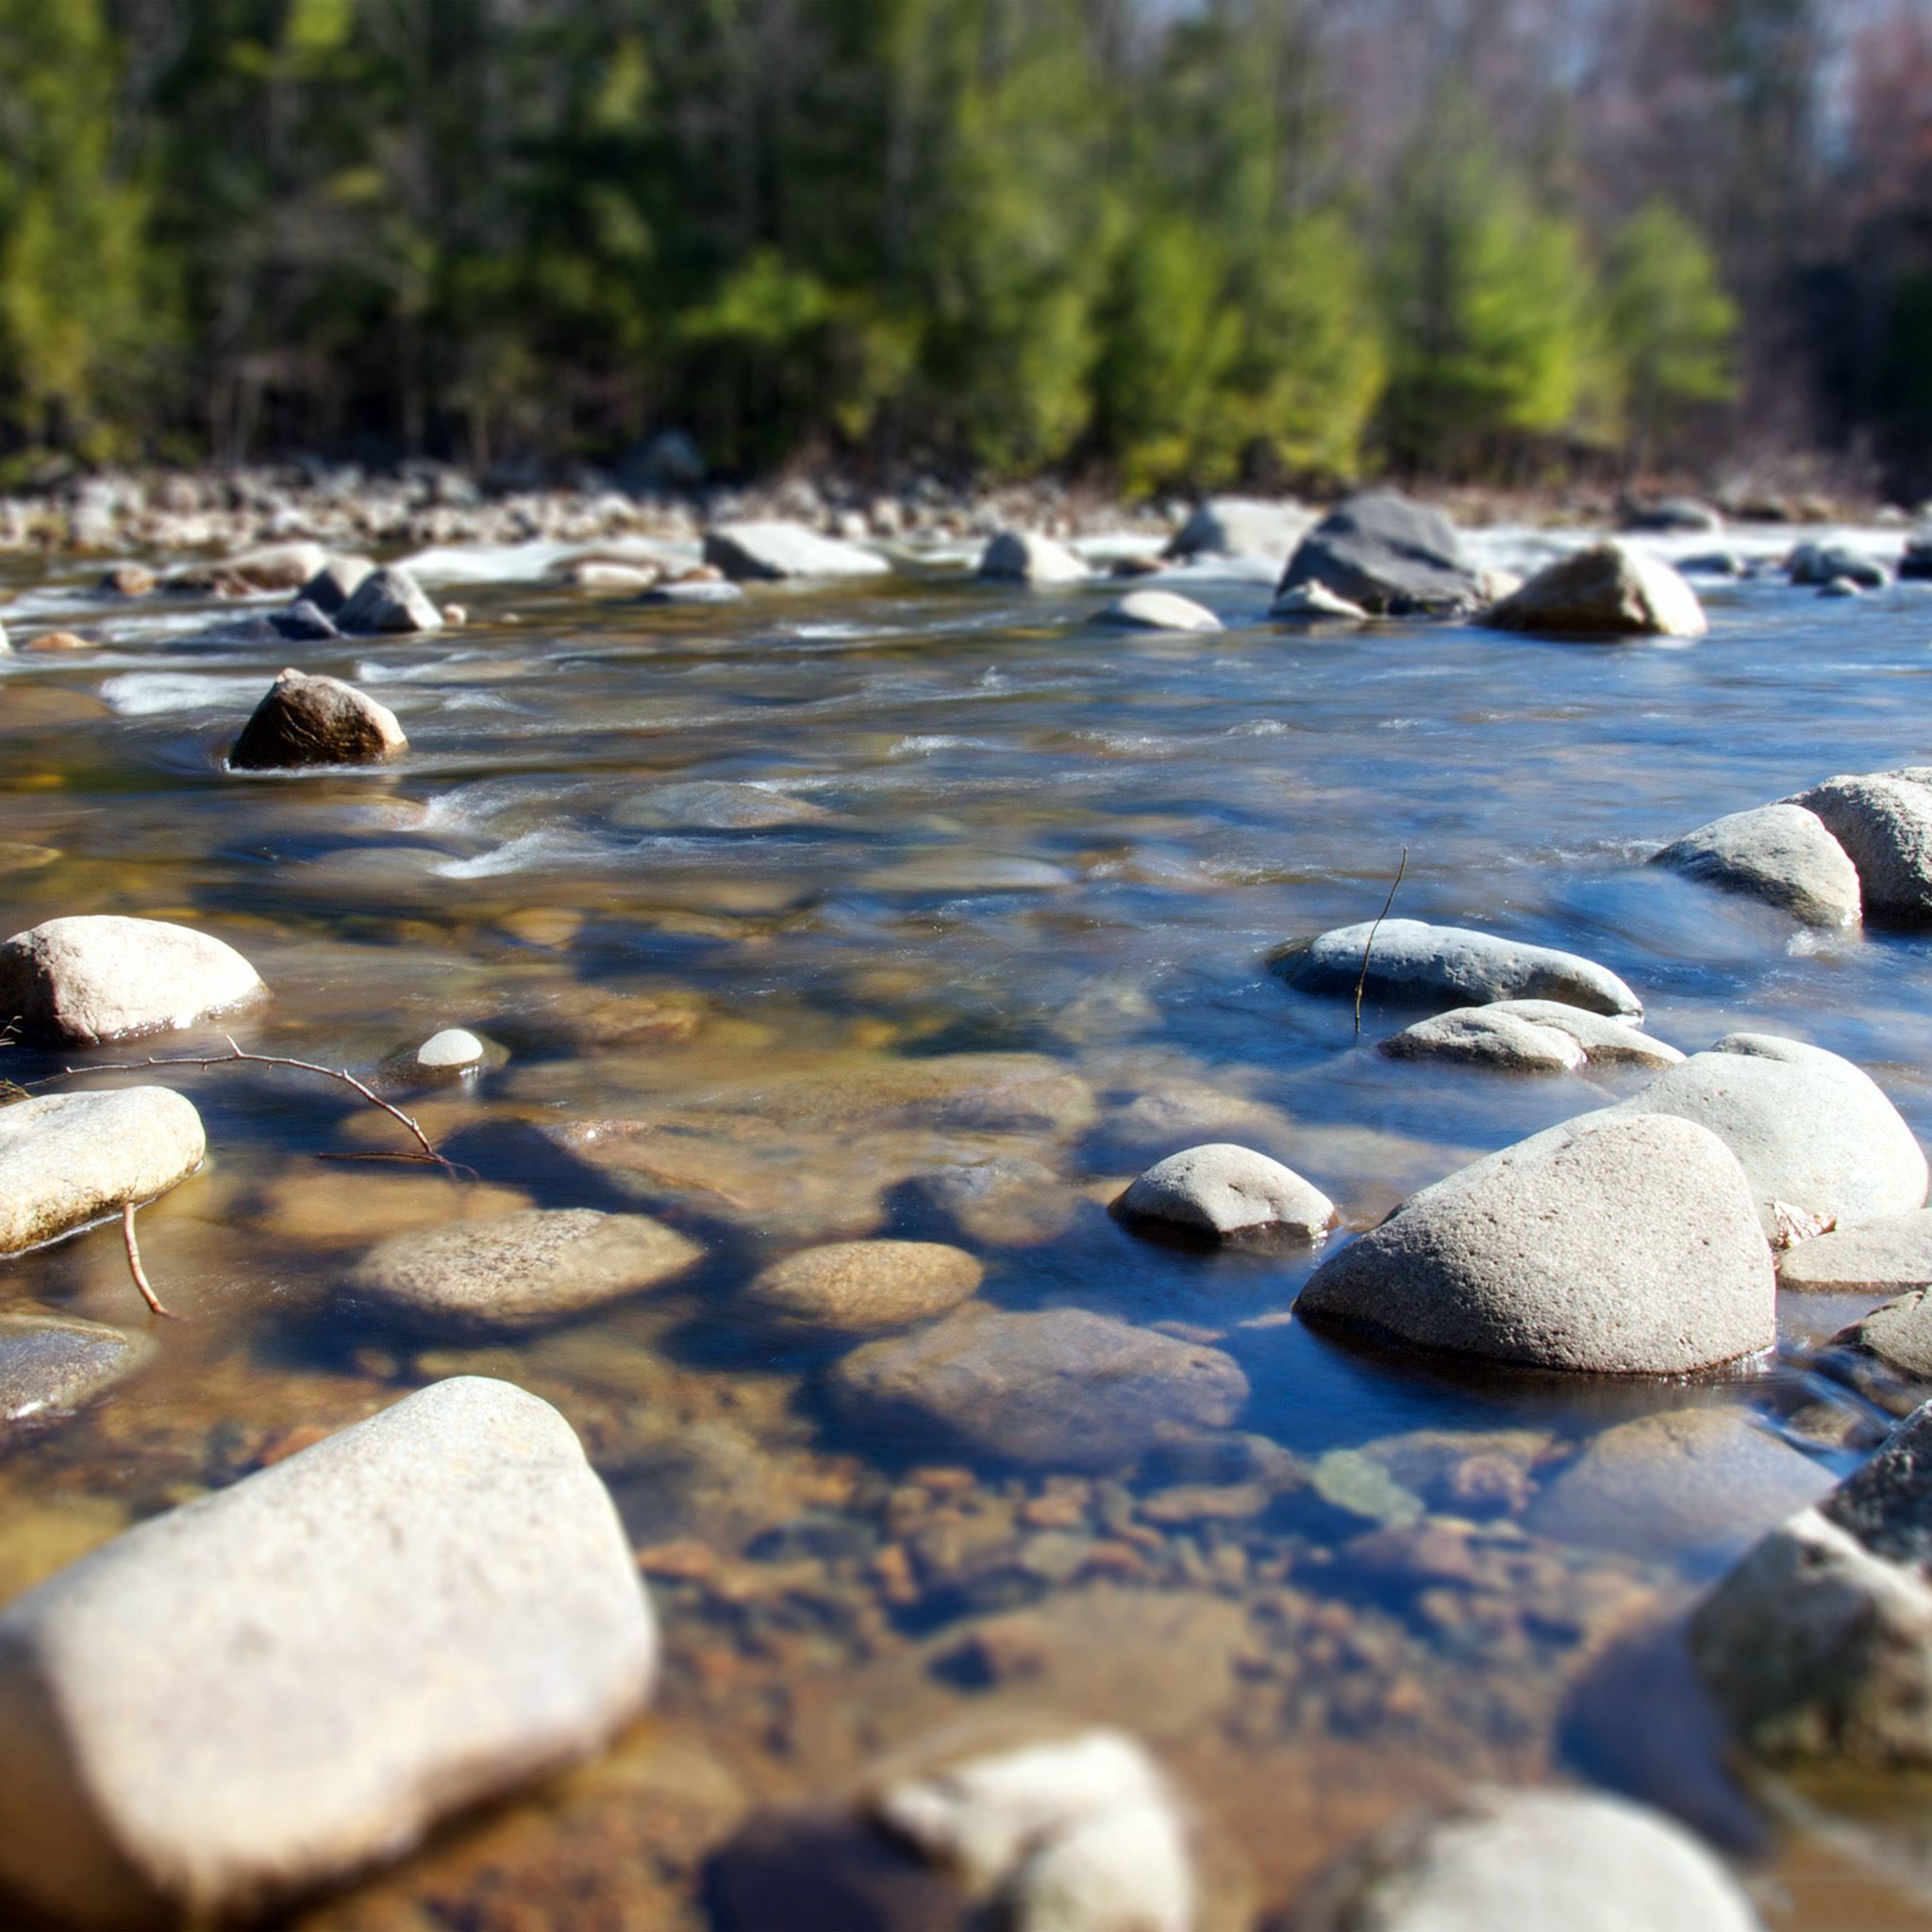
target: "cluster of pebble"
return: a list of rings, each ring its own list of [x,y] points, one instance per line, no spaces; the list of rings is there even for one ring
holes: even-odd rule
[[[658,1665],[656,1618],[608,1494],[558,1411],[506,1381],[458,1375],[104,1546],[0,1613],[0,1741],[22,1773],[0,1786],[0,1881],[80,1924],[255,1912],[405,1850],[447,1813],[597,1751],[650,1701]],[[1656,1074],[1640,1091],[1449,1174],[1316,1268],[1296,1314],[1341,1335],[1545,1371],[1675,1377],[1770,1349],[1777,1286],[1855,1285],[1894,1293],[1840,1341],[1913,1380],[1932,1366],[1932,1226],[1924,1156],[1883,1092],[1849,1061],[1792,1041],[1736,1033],[1688,1058],[1646,1035],[1637,994],[1591,960],[1476,932],[1394,920],[1320,934],[1277,960],[1291,986],[1435,1007],[1383,1050],[1532,1072],[1620,1067]],[[714,1900],[723,1925],[1002,1923],[1116,1932],[1253,1924],[1170,1777],[1121,1733],[1082,1730],[1019,1740],[944,1740],[821,1807],[758,1818],[721,1857]],[[980,1301],[981,1263],[941,1241],[861,1241],[808,1248],[758,1273],[740,1299],[774,1329],[833,1341],[829,1399],[869,1428],[928,1428],[984,1455],[1091,1474],[1232,1425],[1250,1395],[1241,1366],[1211,1343],[1074,1308],[1015,1313]],[[1769,1536],[1708,1598],[1695,1624],[1697,1659],[1746,1743],[1768,1758],[1932,1764],[1932,1603],[1922,1413],[1858,1475]],[[1753,1910],[1722,1867],[1664,1820],[1601,1797],[1477,1790],[1345,1857],[1298,1906],[1291,1925],[1753,1925]],[[1388,496],[1357,499],[1288,548],[1276,613],[1319,622],[1430,612],[1561,636],[1697,635],[1704,614],[1676,573],[1624,544],[1592,545],[1517,587],[1483,581],[1444,521]],[[683,1276],[704,1251],[649,1214],[526,1210],[381,1241],[353,1266],[347,1287],[393,1319],[439,1336],[516,1336]],[[1845,777],[1691,834],[1657,858],[1825,924],[1932,910],[1932,771]],[[152,920],[58,919],[0,945],[0,1006],[34,1041],[87,1046],[183,1027],[268,996],[249,962],[210,936]],[[31,1098],[0,1109],[0,1254],[60,1239],[185,1179],[207,1153],[195,1108],[163,1087]],[[1341,1218],[1320,1188],[1258,1151],[1218,1140],[1158,1159],[1114,1204],[1132,1228],[1191,1241],[1323,1242]],[[390,758],[405,748],[393,717],[349,686],[287,671],[231,750],[234,770]],[[83,1402],[140,1363],[143,1344],[92,1324],[14,1315],[0,1333],[0,1400],[8,1422]],[[629,562],[669,601],[726,595],[744,579],[884,572],[876,553],[797,525],[743,523],[708,533],[701,575]],[[393,635],[446,622],[404,571],[304,555],[296,602],[262,622]],[[1046,584],[1092,575],[1046,538],[998,533],[981,574]],[[490,1041],[449,1028],[390,1071],[413,1080],[459,1077],[492,1061]],[[1170,592],[1137,591],[1108,613],[1115,623],[1204,631],[1219,620]],[[145,1660],[128,1631],[192,1628],[197,1641]]]

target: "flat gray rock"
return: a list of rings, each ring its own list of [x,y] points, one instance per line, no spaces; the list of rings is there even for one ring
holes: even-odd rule
[[[1299,1319],[1427,1349],[1532,1367],[1607,1374],[1681,1374],[1759,1352],[1775,1342],[1774,1287],[1770,1256],[1743,1174],[1730,1151],[1708,1130],[1659,1114],[1626,1120],[1597,1115],[1550,1129],[1473,1164],[1410,1197],[1390,1218],[1316,1270],[1294,1307]]]
[[[1406,1818],[1371,1837],[1317,1877],[1293,1908],[1282,1932],[1761,1932],[1761,1921],[1737,1881],[1698,1840],[1671,1818],[1615,1797],[1558,1790],[1509,1790],[1475,1785],[1446,1805]]]
[[[1769,1035],[1735,1034],[1667,1071],[1611,1112],[1671,1115],[1696,1122],[1724,1140],[1745,1170],[1768,1236],[1777,1236],[1779,1205],[1844,1225],[1917,1209],[1926,1204],[1927,1162],[1909,1128],[1876,1084],[1852,1062],[1809,1044]]]
[[[1589,1065],[1594,1068],[1618,1066],[1661,1068],[1680,1063],[1686,1057],[1680,1050],[1621,1020],[1557,1000],[1519,999],[1493,1003],[1481,1010],[1526,1021],[1544,1028],[1565,1034],[1583,1049]]]
[[[1304,1240],[1315,1240],[1337,1223],[1335,1205],[1319,1190],[1285,1165],[1253,1150],[1232,1143],[1207,1143],[1169,1156],[1138,1177],[1120,1198],[1119,1210],[1128,1221],[1153,1222],[1217,1239],[1237,1233],[1271,1230]]]
[[[1578,1458],[1543,1488],[1524,1520],[1532,1534],[1587,1547],[1614,1550],[1649,1561],[1703,1562],[1738,1556],[1756,1537],[1832,1490],[1836,1478],[1824,1465],[1760,1426],[1739,1405],[1724,1404],[1681,1408],[1618,1424],[1593,1437]]]
[[[1469,1005],[1538,997],[1627,1020],[1641,1021],[1643,1007],[1634,992],[1614,974],[1586,958],[1550,948],[1509,941],[1481,931],[1407,919],[1388,919],[1329,930],[1277,956],[1276,968],[1295,989],[1311,992],[1354,994],[1367,958],[1367,991],[1377,999],[1415,1004],[1448,999]]]
[[[1141,590],[1125,594],[1100,612],[1095,622],[1117,628],[1195,634],[1222,632],[1224,627],[1220,618],[1211,610],[1192,599],[1163,590]]]
[[[1038,533],[1004,529],[993,536],[984,548],[974,574],[984,579],[1024,582],[1030,584],[1068,584],[1087,581],[1093,574],[1084,558],[1066,545]]]
[[[705,533],[702,558],[734,582],[783,580],[792,578],[874,576],[887,575],[891,567],[885,558],[870,549],[821,535],[798,524],[780,521],[745,521],[720,525]]]
[[[704,1254],[698,1245],[653,1218],[580,1209],[525,1210],[490,1220],[462,1222],[431,1231],[396,1236],[375,1246],[355,1265],[346,1281],[350,1289],[417,1324],[440,1330],[519,1331],[578,1315],[668,1280],[691,1267]]]
[[[764,786],[718,780],[683,780],[652,788],[623,803],[611,816],[616,824],[639,829],[747,831],[822,822],[833,816],[821,807]]]
[[[1673,566],[1632,547],[1607,540],[1551,563],[1483,614],[1481,622],[1491,628],[1588,639],[1659,636],[1692,640],[1707,633],[1707,620],[1695,592]]]
[[[1874,1357],[1894,1373],[1912,1381],[1932,1382],[1932,1287],[1921,1286],[1888,1300],[1833,1338],[1833,1344]]]
[[[409,634],[437,630],[444,625],[442,615],[408,569],[399,565],[376,569],[364,577],[335,617],[341,630],[347,635]]]
[[[240,1483],[138,1526],[70,1567],[0,1613],[0,1741],[10,1774],[0,1785],[0,1882],[58,1919],[91,1924],[253,1917],[283,1900],[406,1853],[441,1818],[591,1756],[643,1707],[656,1672],[656,1631],[624,1528],[568,1424],[548,1405],[504,1382],[461,1378],[438,1384]]]
[[[1911,1289],[1932,1285],[1932,1209],[1919,1209],[1867,1221],[1800,1242],[1780,1257],[1780,1286],[1795,1291],[1838,1294],[1895,1295]]]
[[[1259,558],[1283,567],[1315,522],[1311,512],[1298,503],[1240,496],[1215,496],[1198,506],[1164,548],[1164,556],[1185,559],[1205,556],[1237,556]]]
[[[1691,1622],[1691,1646],[1699,1670],[1747,1752],[1779,1764],[1850,1764],[1885,1770],[1932,1768],[1932,1405],[1909,1416],[1872,1459],[1814,1507],[1802,1510],[1763,1539],[1705,1601]]]
[[[1404,1059],[1429,1059],[1487,1067],[1502,1072],[1533,1074],[1575,1073],[1586,1067],[1588,1058],[1582,1045],[1569,1032],[1548,1026],[1495,1006],[1461,1008],[1420,1022],[1380,1042],[1380,1051],[1388,1057]]]
[[[211,935],[170,923],[115,915],[55,918],[0,944],[0,1024],[16,1018],[26,1039],[53,1043],[85,1045],[189,1026],[201,1019],[253,1004],[267,995],[261,980],[243,956]]]
[[[1014,1314],[975,1304],[908,1336],[867,1343],[844,1358],[832,1372],[830,1391],[840,1407],[864,1427],[942,1436],[988,1457],[1039,1466],[1097,1470],[1119,1468],[1158,1443],[1228,1425],[1247,1400],[1249,1385],[1236,1363],[1224,1353],[1077,1308]]]
[[[202,1123],[192,1102],[169,1089],[137,1086],[110,1091],[46,1095],[0,1108],[0,1255],[21,1252],[69,1234],[118,1211],[129,1201],[139,1205],[166,1191],[199,1168],[207,1151]]]
[[[1808,924],[1832,928],[1857,924],[1862,915],[1859,875],[1847,852],[1814,811],[1787,802],[1725,815],[1695,830],[1657,853],[1651,862],[1729,891],[1757,897]]]
[[[332,677],[309,675],[292,668],[284,670],[246,724],[227,757],[230,770],[263,770],[381,762],[408,750],[408,741],[393,713],[355,687]]]
[[[1337,594],[1320,581],[1297,584],[1277,593],[1271,606],[1270,616],[1276,621],[1309,625],[1325,622],[1358,624],[1370,621],[1373,614],[1361,606]]]
[[[75,1409],[91,1401],[138,1368],[153,1352],[152,1341],[105,1324],[44,1314],[0,1313],[0,1441],[10,1427],[52,1412]]]
[[[856,883],[862,891],[940,894],[1049,891],[1074,885],[1072,874],[1047,862],[1028,858],[944,848],[908,857],[860,874]]]
[[[742,1301],[753,1311],[785,1326],[829,1333],[866,1334],[903,1328],[945,1313],[975,1294],[985,1274],[978,1259],[959,1248],[937,1242],[880,1240],[832,1243],[793,1254],[761,1271],[743,1291]]]
[[[1782,802],[1812,811],[1848,855],[1858,874],[1865,916],[1907,924],[1932,922],[1932,789],[1921,769],[1888,773],[1839,775]]]
[[[1337,595],[1379,615],[1453,614],[1475,609],[1483,601],[1481,583],[1451,522],[1443,515],[1390,491],[1362,493],[1347,500],[1319,525],[1295,549],[1277,590],[1282,593],[1307,583],[1321,583]]]

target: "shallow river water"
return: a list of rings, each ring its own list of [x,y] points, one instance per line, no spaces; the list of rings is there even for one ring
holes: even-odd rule
[[[1748,1860],[1774,1925],[1932,1928],[1932,1857],[1914,1840],[1916,1801],[1728,1783],[1667,1632],[1670,1617],[1790,1501],[1759,1470],[1762,1431],[1842,1473],[1888,1420],[1810,1352],[1864,1307],[1786,1296],[1780,1357],[1697,1386],[1530,1380],[1379,1356],[1306,1332],[1289,1312],[1318,1252],[1194,1252],[1134,1237],[1105,1211],[1130,1176],[1180,1145],[1233,1140],[1283,1158],[1338,1201],[1347,1237],[1464,1160],[1604,1101],[1604,1085],[1393,1062],[1374,1044],[1415,1015],[1293,993],[1267,967],[1281,941],[1376,914],[1407,854],[1396,910],[1587,953],[1638,989],[1652,1032],[1691,1051],[1740,1026],[1801,1036],[1857,1060],[1932,1142],[1932,939],[1820,934],[1642,863],[1662,841],[1825,776],[1932,758],[1932,591],[1824,602],[1775,580],[1704,586],[1713,634],[1694,646],[1576,647],[1453,626],[1295,632],[1270,625],[1259,576],[1175,574],[1232,626],[1210,638],[1121,635],[1091,622],[1105,594],[988,588],[939,557],[857,590],[763,589],[716,609],[653,608],[544,583],[537,553],[426,558],[426,580],[471,609],[463,630],[390,642],[257,646],[191,641],[214,612],[108,602],[13,566],[15,606],[107,639],[94,654],[0,660],[0,933],[77,911],[142,914],[207,926],[251,958],[275,999],[233,1026],[241,1045],[360,1071],[445,1025],[472,1026],[508,1057],[473,1087],[404,1101],[475,1182],[356,1157],[405,1149],[395,1125],[331,1086],[249,1067],[173,1073],[208,1124],[208,1168],[142,1215],[148,1271],[181,1313],[152,1365],[90,1411],[0,1456],[0,1601],[142,1517],[241,1476],[441,1374],[502,1373],[559,1405],[614,1491],[664,1621],[667,1671],[656,1715],[597,1767],[449,1833],[401,1869],[296,1916],[308,1928],[704,1926],[704,1861],[750,1807],[833,1790],[882,1752],[972,1713],[1012,1708],[1108,1718],[1146,1738],[1203,1812],[1237,1889],[1269,1907],[1366,1825],[1474,1777],[1603,1782],[1674,1807]],[[1095,1308],[1226,1349],[1253,1386],[1235,1432],[1101,1475],[857,1430],[824,1397],[833,1350],[774,1336],[733,1296],[768,1259],[867,1233],[950,1240],[982,1257],[993,1304]],[[650,1210],[705,1244],[698,1272],[592,1320],[507,1345],[423,1341],[343,1295],[343,1269],[376,1236],[529,1204]],[[353,679],[397,711],[413,751],[380,774],[239,780],[219,758],[275,672],[289,661]],[[115,1232],[105,1229],[0,1267],[0,1301],[139,1324]],[[755,831],[702,824],[721,795],[651,794],[691,779],[755,785],[809,810]],[[1670,1454],[1649,1417],[1716,1409]],[[27,1080],[55,1063],[15,1047],[4,1071]],[[1507,532],[1482,540],[1498,561],[1535,554]]]

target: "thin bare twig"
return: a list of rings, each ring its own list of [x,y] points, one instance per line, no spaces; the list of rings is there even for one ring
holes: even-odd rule
[[[1408,853],[1406,845],[1402,851],[1400,863],[1381,912],[1372,924],[1364,948],[1361,970],[1356,991],[1354,1009],[1354,1035],[1358,1039],[1361,1032],[1361,1013],[1374,942],[1382,923],[1386,920],[1405,874]]]
[[[129,1073],[173,1068],[208,1068],[226,1064],[242,1063],[299,1070],[342,1084],[399,1123],[411,1135],[421,1151],[420,1159],[437,1165],[454,1176],[466,1172],[439,1152],[413,1118],[387,1101],[349,1073],[293,1058],[243,1052],[230,1036],[224,1036],[231,1051],[222,1056],[150,1057],[140,1061],[64,1067],[59,1073],[26,1084],[30,1089],[52,1085],[66,1078],[86,1074]]]
[[[144,1271],[138,1241],[135,1224],[136,1207],[131,1199],[123,1205],[122,1224],[125,1252],[132,1279],[151,1311],[157,1316],[173,1320],[183,1319],[164,1306],[152,1287]]]

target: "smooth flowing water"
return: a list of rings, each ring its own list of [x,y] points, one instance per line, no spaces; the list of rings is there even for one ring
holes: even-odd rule
[[[0,931],[78,911],[142,914],[205,925],[249,955],[275,999],[234,1027],[242,1046],[368,1071],[443,1025],[472,1026],[508,1055],[477,1083],[405,1102],[475,1183],[350,1157],[407,1148],[394,1124],[332,1086],[250,1067],[171,1074],[208,1123],[208,1167],[142,1216],[148,1271],[184,1314],[138,1379],[0,1459],[0,1600],[137,1519],[234,1479],[441,1374],[503,1373],[561,1407],[616,1494],[664,1618],[668,1665],[658,1715],[607,1761],[302,1918],[311,1927],[703,1925],[699,1868],[746,1806],[832,1789],[875,1754],[970,1711],[1024,1706],[1124,1723],[1171,1763],[1266,1902],[1403,1803],[1478,1777],[1602,1779],[1664,1801],[1762,1860],[1781,1924],[1932,1927],[1931,1860],[1869,1801],[1725,1786],[1671,1648],[1624,1654],[1788,1506],[1754,1475],[1764,1431],[1840,1472],[1874,1442],[1886,1418],[1814,1366],[1808,1349],[1864,1308],[1787,1296],[1782,1357],[1699,1386],[1526,1380],[1362,1352],[1307,1333],[1289,1314],[1317,1253],[1195,1252],[1130,1235],[1105,1207],[1154,1158],[1203,1140],[1255,1145],[1318,1182],[1356,1230],[1466,1159],[1604,1101],[1605,1085],[1397,1063],[1374,1043],[1414,1016],[1291,992],[1265,964],[1280,941],[1375,915],[1406,854],[1397,910],[1585,952],[1639,990],[1657,1035],[1691,1051],[1740,1026],[1797,1035],[1857,1059],[1932,1141],[1932,943],[1910,934],[1823,935],[1643,864],[1661,841],[1829,774],[1927,759],[1932,597],[1916,585],[1833,603],[1765,579],[1706,588],[1713,634],[1694,646],[1549,644],[1454,625],[1281,630],[1258,576],[1175,574],[1232,626],[1208,638],[1118,633],[1092,623],[1101,594],[988,588],[937,558],[859,589],[762,590],[716,609],[657,608],[556,589],[536,552],[429,558],[425,572],[471,608],[465,629],[396,641],[255,647],[192,640],[212,612],[107,603],[15,568],[15,608],[97,629],[101,652],[0,661]],[[1253,1385],[1238,1431],[1101,1477],[858,1430],[824,1398],[833,1349],[774,1335],[733,1297],[768,1259],[868,1233],[952,1240],[983,1258],[991,1303],[1091,1307],[1224,1348]],[[489,1347],[409,1336],[341,1291],[344,1267],[377,1236],[528,1204],[651,1210],[706,1245],[696,1274],[579,1324]],[[353,679],[397,711],[413,750],[381,773],[240,780],[220,756],[276,669],[290,661]],[[0,1269],[5,1301],[133,1324],[118,1237],[104,1229]],[[1719,1410],[1695,1455],[1659,1455],[1645,1417]],[[762,788],[783,822],[745,830],[746,792],[659,792],[693,780]],[[1499,532],[1487,553],[1524,562],[1537,541]],[[26,1080],[55,1062],[15,1047],[5,1071]]]

